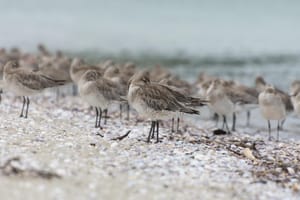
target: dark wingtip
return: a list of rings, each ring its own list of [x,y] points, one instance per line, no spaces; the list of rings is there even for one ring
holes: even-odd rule
[[[189,108],[185,108],[179,111],[185,113],[189,114],[193,114],[200,115],[200,111],[193,109]]]

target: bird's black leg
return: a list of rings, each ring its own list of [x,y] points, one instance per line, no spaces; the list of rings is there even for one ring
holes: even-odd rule
[[[283,130],[283,126],[286,120],[285,118],[284,121],[283,119],[280,125],[280,130]]]
[[[226,120],[226,116],[223,116],[223,122],[222,129],[226,128],[225,127]]]
[[[96,115],[95,128],[99,127],[98,126],[98,122],[99,112],[97,107],[95,107]]]
[[[268,127],[269,137],[268,139],[270,142],[271,138],[271,124],[269,119],[268,121]]]
[[[102,113],[102,109],[100,107],[96,107],[98,108],[98,122],[97,127],[100,127],[101,120],[100,115],[100,110]]]
[[[157,120],[156,123],[156,135],[157,139],[156,137],[156,143],[160,142],[159,137],[159,120]]]
[[[215,119],[216,125],[214,126],[218,127],[219,117],[220,116],[216,113],[214,113],[213,119]],[[223,130],[224,128],[224,122],[223,124]]]
[[[247,111],[247,119],[246,126],[249,127],[250,125],[250,120],[251,112],[249,111]]]
[[[27,118],[28,114],[28,112],[30,101],[28,96],[27,98],[26,111],[25,118]]]
[[[128,103],[127,104],[127,120],[130,120],[130,107]]]
[[[99,114],[98,121],[99,119],[98,123],[98,127],[101,129],[102,129],[101,124],[102,113],[102,109],[101,108],[97,108],[99,109]]]
[[[223,115],[223,120],[227,130],[227,134],[231,134],[230,130],[229,129],[229,128],[226,117],[227,116]]]
[[[154,125],[153,126],[151,138],[154,139],[155,138],[155,134],[156,122],[154,120]]]
[[[174,121],[175,121],[173,117],[172,119],[171,132],[172,134],[174,131]]]
[[[4,90],[0,89],[0,104],[2,100],[1,94],[4,92],[2,91]]]
[[[235,131],[236,121],[236,114],[237,113],[233,112],[233,118],[232,127],[232,131]]]
[[[150,129],[147,140],[147,143],[151,142],[150,141],[151,136],[155,125],[155,121],[151,121],[151,125]]]
[[[177,120],[177,124],[176,133],[180,132],[179,131],[180,118],[178,116]]]
[[[108,118],[107,114],[108,110],[106,109],[103,110],[104,114],[104,122],[105,126],[107,122],[107,116]]]
[[[276,139],[277,143],[279,140],[279,136],[280,124],[280,120],[278,120],[277,127],[277,141]]]
[[[20,117],[23,117],[23,113],[26,102],[25,96],[23,96],[23,104],[21,112]]]
[[[120,113],[120,120],[122,120],[122,104],[119,105]]]

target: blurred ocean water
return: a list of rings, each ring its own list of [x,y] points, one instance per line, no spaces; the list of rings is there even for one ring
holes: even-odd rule
[[[191,80],[196,78],[195,73],[202,71],[235,79],[251,85],[256,75],[265,75],[267,80],[286,89],[291,81],[300,77],[300,1],[295,0],[283,1],[260,0],[248,1],[198,1],[194,0],[184,1],[177,0],[169,1],[145,1],[131,0],[115,1],[93,0],[53,0],[49,1],[31,0],[22,1],[12,0],[0,0],[0,47],[7,47],[17,46],[33,52],[38,42],[46,44],[50,49],[62,49],[73,55],[81,55],[92,60],[103,58],[115,58],[119,60],[127,60],[132,59],[145,66],[158,63],[171,67],[177,73]]]

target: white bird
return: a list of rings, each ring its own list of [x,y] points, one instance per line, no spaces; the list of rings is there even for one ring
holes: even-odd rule
[[[223,127],[225,124],[227,131],[227,133],[230,134],[230,131],[228,126],[227,119],[228,116],[232,116],[235,110],[235,107],[233,102],[227,95],[221,81],[222,80],[216,79],[211,84],[207,91],[207,96],[209,103],[208,105],[214,112],[223,117]]]
[[[259,105],[261,112],[263,116],[268,122],[269,140],[271,140],[271,127],[270,120],[277,120],[278,124],[277,125],[277,140],[278,142],[279,138],[280,121],[285,119],[286,115],[286,108],[281,94],[272,86],[266,86],[266,88],[259,95]]]

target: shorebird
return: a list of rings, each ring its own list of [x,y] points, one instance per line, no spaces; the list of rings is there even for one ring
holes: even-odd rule
[[[207,104],[207,100],[202,98],[191,97],[192,91],[192,87],[186,82],[174,76],[170,76],[170,77],[163,79],[157,83],[152,83],[153,85],[158,84],[160,84],[165,91],[168,87],[170,91],[170,92],[174,94],[175,97],[179,102],[191,107],[198,107],[203,106]],[[177,125],[176,132],[180,131],[179,130],[180,116],[177,116]],[[175,119],[173,117],[172,120],[172,125],[171,132],[174,132],[174,123]]]
[[[4,66],[7,62],[8,60],[9,62],[9,57],[6,51],[6,49],[4,49],[0,48],[0,79],[2,79],[3,75],[3,70]]]
[[[277,93],[280,95],[283,102],[285,106],[286,111],[287,113],[291,113],[293,110],[294,109],[293,106],[290,96],[291,95],[289,95],[283,91],[273,86]],[[264,91],[267,86],[267,84],[265,80],[260,76],[258,76],[255,81],[257,91],[260,93]],[[285,119],[281,121],[280,129],[283,129],[283,124],[284,126]]]
[[[233,117],[233,122],[232,131],[235,131],[235,127],[236,113],[237,112],[236,107],[238,105],[242,105],[253,104],[257,103],[257,98],[250,95],[240,90],[238,90],[231,85],[233,83],[226,81],[218,79],[217,79],[213,81],[212,82],[212,83],[207,91],[207,97],[209,101],[209,106],[214,112],[223,117],[223,127],[226,126],[227,132],[230,135],[230,131],[227,122],[227,117],[230,115],[234,116]]]
[[[120,103],[124,101],[121,97],[126,95],[120,88],[118,84],[104,77],[100,71],[96,70],[88,70],[83,74],[78,83],[80,97],[87,102],[91,106],[96,107],[96,120],[95,127],[100,127],[102,130],[101,123],[102,113],[104,112],[105,119],[104,123],[106,123],[107,113],[107,108],[112,102],[116,102]]]
[[[164,78],[159,81],[160,84],[166,85],[177,91],[178,91],[188,96],[192,94],[193,87],[192,89],[192,87],[188,82],[181,79],[178,76],[170,75],[168,77]]]
[[[70,76],[68,72],[60,68],[60,67],[57,63],[48,61],[46,62],[44,62],[39,65],[39,69],[37,71],[46,76],[54,79],[65,80],[66,82],[70,82],[71,80]]]
[[[52,61],[45,61],[39,64],[39,66],[37,70],[35,70],[35,71],[48,77],[53,79],[64,80],[65,80],[65,84],[67,84],[71,82],[72,81],[70,76],[68,67],[67,62],[65,62],[62,60],[56,60]],[[60,94],[60,89],[58,86],[56,89],[56,101],[58,102]]]
[[[4,67],[4,78],[5,88],[19,96],[23,96],[23,104],[21,112],[20,117],[24,117],[27,118],[30,101],[28,96],[30,96],[38,93],[47,88],[59,86],[65,84],[65,80],[55,80],[39,73],[30,71],[20,68],[18,62],[14,61],[8,61]],[[24,115],[24,108],[26,104],[26,111]]]
[[[102,66],[94,65],[89,65],[84,62],[84,60],[78,58],[74,58],[71,64],[70,69],[70,74],[72,81],[76,84],[78,83],[81,77],[86,71],[91,70],[96,70],[100,72],[102,75],[104,72],[104,68]]]
[[[300,91],[300,80],[297,80],[293,81],[290,87],[290,90],[289,91],[291,96],[295,95],[296,93]]]
[[[248,99],[251,100],[247,102],[247,104],[242,105],[242,110],[246,110],[247,115],[246,126],[250,127],[250,120],[251,110],[257,107],[258,101],[258,96],[259,94],[255,88],[246,86],[241,84],[235,84],[234,86],[234,90],[241,91],[239,92],[245,93],[253,97],[254,98]]]
[[[170,71],[160,65],[157,65],[153,67],[149,72],[149,76],[151,81],[156,82],[158,82],[172,75]]]
[[[227,134],[229,134],[231,133],[228,126],[227,122],[227,118],[229,115],[233,115],[234,111],[234,104],[230,99],[225,92],[221,82],[221,80],[217,79],[213,81],[212,82],[210,86],[207,91],[207,97],[209,101],[209,102],[208,106],[216,113],[221,116],[222,116],[223,120],[223,129],[225,124],[227,130]]]
[[[22,54],[22,52],[20,51],[21,50],[15,47],[14,47],[12,48],[11,48],[10,52],[8,54],[9,60],[19,60],[21,58]]]
[[[150,139],[156,130],[156,142],[159,142],[159,121],[173,118],[179,114],[177,113],[199,114],[199,111],[188,107],[179,101],[178,99],[183,97],[182,96],[178,97],[174,96],[177,92],[167,87],[157,84],[150,82],[149,75],[144,71],[140,71],[135,74],[130,80],[129,85],[129,90],[127,96],[128,101],[131,106],[141,115],[145,118],[151,120],[151,125],[148,137],[146,142],[150,142]]]
[[[221,80],[225,92],[233,103],[235,104],[235,110],[233,114],[233,118],[232,131],[235,131],[236,121],[236,113],[243,111],[247,111],[247,126],[249,126],[250,116],[250,110],[256,108],[258,103],[258,93],[255,88],[248,87],[244,85],[238,84],[233,81],[229,81]]]
[[[299,116],[300,116],[300,91],[296,92],[298,93],[293,94],[292,98],[291,96],[293,104],[295,113]]]
[[[105,71],[103,76],[108,79],[114,82],[119,85],[120,89],[121,90],[123,94],[127,94],[128,90],[128,79],[124,75],[120,73],[120,69],[116,66],[114,65],[112,65],[108,67],[107,68]],[[126,102],[127,112],[127,117],[128,121],[130,117],[129,111],[130,113],[130,108],[128,102]],[[122,105],[120,102],[120,118],[122,121]]]
[[[293,81],[290,88],[290,93],[291,99],[294,109],[295,113],[299,116],[300,116],[300,81],[298,80],[294,81]]]
[[[37,48],[40,55],[40,56],[44,57],[45,56],[46,57],[50,57],[51,55],[50,51],[48,50],[44,44],[38,44]]]
[[[134,75],[136,71],[136,67],[134,63],[128,62],[126,62],[126,63],[120,66],[120,72],[123,76],[123,77],[126,81],[128,84],[129,79]]]
[[[266,87],[263,92],[262,91],[259,95],[259,106],[261,110],[261,112],[263,116],[268,122],[269,140],[271,140],[271,127],[270,120],[277,120],[277,140],[278,142],[279,138],[280,120],[284,120],[286,116],[286,108],[281,94],[272,86],[266,86]]]

